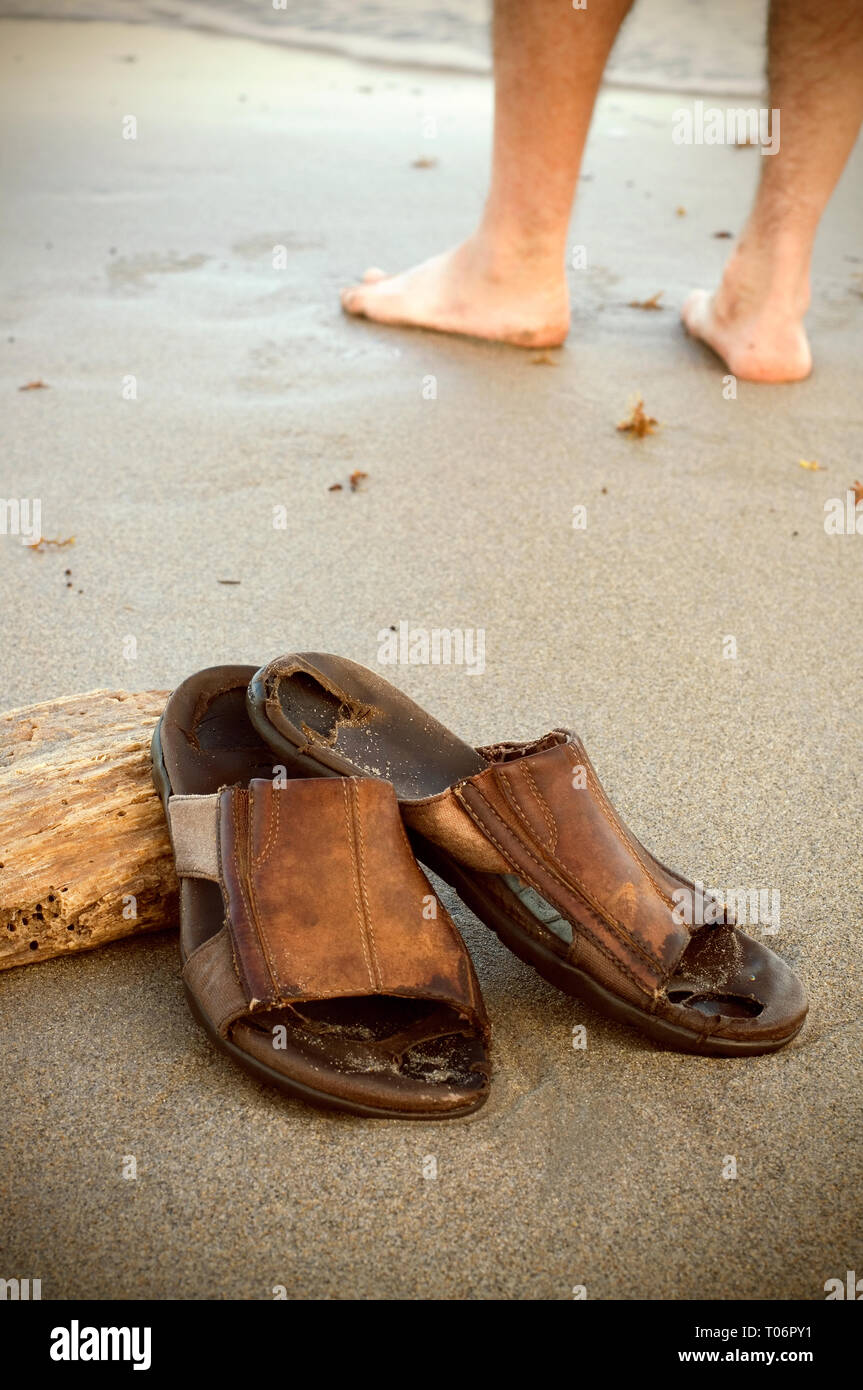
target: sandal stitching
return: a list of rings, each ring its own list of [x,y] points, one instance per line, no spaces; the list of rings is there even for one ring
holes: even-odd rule
[[[622,847],[630,853],[637,861],[662,902],[670,909],[674,906],[668,897],[661,889],[636,849],[625,835],[621,833],[621,827],[590,764],[585,751],[585,764],[577,763],[575,751],[571,743],[566,745],[572,765],[585,766],[592,788],[597,794],[597,805]],[[660,965],[663,970],[667,969],[665,962],[652,952],[633,939],[633,945],[650,959]],[[600,917],[625,933],[628,929],[621,923],[607,919],[598,903]],[[547,850],[551,858],[567,873],[566,867],[560,863],[553,851]],[[526,818],[522,815],[525,824],[530,828]],[[524,768],[525,773],[529,775],[529,768]],[[513,798],[515,809],[519,809]],[[503,778],[505,774],[498,773]]]
[[[456,939],[457,945],[462,941],[451,915],[424,873],[423,875],[430,893],[436,902],[438,920],[442,920]],[[469,1000],[473,1015],[471,1021],[474,1027],[478,1026],[477,1020],[478,1012],[477,988],[473,971],[468,971]],[[401,813],[398,817],[399,832],[402,840],[411,857],[416,860],[417,856],[407,834]]]
[[[230,910],[230,894],[226,887],[226,915],[230,925],[230,929],[235,967],[247,998],[251,996],[253,992],[250,987],[242,959],[237,949],[233,928],[234,924]],[[236,789],[231,789],[228,793],[230,798],[231,814],[234,830],[233,868],[238,881],[241,899],[245,905],[245,896],[237,860],[237,852],[236,847],[239,842],[237,814],[237,801],[235,793]]]
[[[375,977],[374,982],[377,992],[381,992],[382,985],[380,965],[378,957],[371,909],[368,897],[365,858],[365,847],[359,799],[359,790],[356,782],[351,783],[354,820],[358,844],[358,863],[360,887],[365,916],[366,929],[368,933],[370,953]]]
[[[237,808],[239,799],[236,795],[232,797],[236,846],[234,854],[234,862],[241,894],[270,978],[271,988],[271,1000],[275,1001],[281,993],[276,981],[276,975],[265,937],[261,934],[260,921],[255,892],[254,876],[250,869],[245,881],[240,865],[237,851],[240,843],[239,827],[237,817]],[[247,820],[245,837],[247,852],[250,852],[251,829],[254,792],[250,786],[247,796]],[[248,988],[247,993],[254,993]]]
[[[342,779],[342,784],[345,812],[345,819],[354,885],[354,896],[360,933],[361,946],[369,978],[370,984],[374,990],[375,983],[370,960],[362,911],[357,874],[355,837],[352,824],[349,788],[352,784],[349,779]]]
[[[501,770],[495,768],[495,773],[498,779],[503,785],[507,800],[512,808],[524,825],[533,840],[541,844],[543,849],[552,855],[557,843],[555,838],[555,844],[544,845],[540,840],[518,800],[512,786],[508,775]]]
[[[627,948],[644,959],[650,965],[659,967],[660,974],[663,978],[667,970],[663,961],[646,948],[630,934],[625,926],[609,914],[582,883],[579,877],[565,865],[549,850],[544,850],[551,863],[545,865],[532,851],[526,843],[523,848],[536,863],[547,871],[564,887],[577,892],[590,907],[598,919],[613,929]],[[490,810],[506,829],[506,823],[484,795],[477,785],[476,789]],[[531,830],[531,837],[536,844],[535,833]],[[512,856],[507,856],[512,863]]]
[[[655,1013],[659,996],[651,994],[644,985],[619,958],[614,955],[602,941],[595,936],[588,928],[584,928],[584,935],[588,937],[593,945],[606,957],[613,966],[627,976],[642,992],[647,994],[647,1006],[644,1012]],[[496,905],[515,924],[523,930],[528,930],[511,904],[493,893]],[[571,959],[569,955],[560,957],[564,962],[574,968],[582,969],[593,978],[591,972]],[[544,937],[537,934],[535,939],[545,944]],[[581,931],[581,924],[573,924],[574,931]],[[552,933],[547,934],[554,942],[560,940]],[[540,929],[544,930],[541,923],[537,923]],[[554,944],[551,939],[548,944]]]
[[[605,944],[590,928],[579,922],[572,922],[573,929],[582,932],[643,992],[651,996],[654,992],[639,979],[626,964],[613,954]],[[515,862],[512,856],[481,821],[467,802],[462,800],[461,795],[457,793],[465,809],[475,823],[500,851],[517,872],[531,883],[538,892],[542,893],[542,886],[538,880],[526,873],[523,867]],[[545,867],[531,852],[528,846],[524,846],[528,854],[540,868]],[[501,823],[505,825],[498,813],[486,802],[489,808]],[[622,941],[623,945],[629,948],[630,942]],[[586,904],[589,911],[593,911],[591,904]],[[600,921],[605,920],[594,912],[593,916],[598,916]],[[553,870],[548,870],[556,877]]]
[[[252,858],[252,862],[255,867],[261,867],[269,857],[278,834],[281,800],[274,787],[269,799],[268,824],[268,835],[264,846],[257,858]]]
[[[241,987],[245,989],[244,982],[244,977],[239,964],[230,922],[229,897],[226,881],[225,881],[220,828],[221,816],[221,804],[222,798],[226,793],[226,789],[222,788],[219,792],[217,826],[216,832],[217,838],[217,857],[219,884],[222,893],[223,913],[223,928],[227,930],[228,939],[234,970]]]
[[[521,765],[522,773],[539,805],[541,811],[545,819],[549,832],[549,846],[552,851],[556,851],[558,838],[558,826],[552,811],[538,787],[530,766],[524,761]]]
[[[574,747],[567,745],[573,765],[584,766],[591,786],[595,793],[599,807],[616,836],[638,862],[657,893],[665,904],[673,910],[674,905],[669,897],[662,889],[644,861],[636,846],[622,828],[598,778],[590,764],[585,750],[585,764],[577,760]]]

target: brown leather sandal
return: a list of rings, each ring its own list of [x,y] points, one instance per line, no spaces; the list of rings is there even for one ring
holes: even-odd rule
[[[255,1077],[299,1098],[364,1116],[436,1119],[467,1114],[485,1102],[489,1087],[488,1024],[478,984],[460,935],[413,858],[391,784],[365,775],[336,782],[285,776],[247,718],[246,689],[255,667],[223,666],[199,672],[173,692],[153,737],[154,780],[165,805],[180,884],[180,942],[184,984],[194,1013],[213,1041]]]
[[[561,729],[535,741],[473,749],[382,678],[347,659],[315,653],[281,657],[260,670],[249,686],[251,721],[282,762],[307,775],[383,775],[393,784],[418,857],[454,887],[465,902],[518,955],[567,993],[581,996],[614,1018],[634,1024],[663,1045],[710,1055],[754,1054],[776,1050],[796,1035],[808,1010],[803,987],[781,957],[736,927],[730,914],[716,925],[688,927],[681,905],[696,887],[655,859],[625,826],[611,806],[579,739]]]

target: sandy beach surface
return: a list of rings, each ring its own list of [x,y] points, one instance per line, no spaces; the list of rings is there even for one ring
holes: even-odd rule
[[[607,88],[597,109],[571,234],[588,265],[571,271],[574,322],[567,346],[550,357],[343,318],[336,292],[371,263],[395,269],[458,239],[469,230],[483,199],[492,93],[487,77],[375,64],[177,28],[10,20],[2,21],[2,395],[5,403],[4,496],[41,498],[43,534],[75,545],[39,555],[1,536],[2,708],[96,687],[165,688],[215,661],[262,662],[284,650],[333,650],[375,667],[379,632],[392,624],[485,629],[486,671],[407,665],[389,674],[469,740],[527,737],[563,723],[579,730],[618,808],[658,856],[712,885],[781,890],[781,931],[769,941],[802,975],[812,998],[806,1030],[778,1056],[718,1062],[665,1052],[544,984],[445,891],[476,962],[494,1028],[495,1085],[487,1108],[463,1122],[421,1126],[322,1115],[255,1085],[209,1045],[183,1000],[174,931],[0,975],[0,1275],[41,1278],[44,1297],[271,1298],[281,1284],[291,1298],[568,1299],[582,1285],[590,1298],[824,1298],[824,1280],[861,1267],[860,730],[862,536],[826,535],[823,508],[861,478],[863,258],[859,237],[863,152],[858,148],[824,221],[817,249],[810,328],[817,367],[804,385],[723,392],[723,366],[681,330],[677,311],[690,287],[714,282],[757,178],[758,150],[675,146],[669,135],[680,93]],[[639,391],[660,428],[641,441],[615,429]],[[659,312],[630,308],[661,291]],[[586,1025],[587,1048],[573,1048],[574,1026]]]

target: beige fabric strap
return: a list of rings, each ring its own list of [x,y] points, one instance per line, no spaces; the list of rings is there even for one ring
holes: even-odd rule
[[[219,793],[211,795],[173,795],[169,798],[168,807],[177,875],[219,881],[218,844],[218,815]]]
[[[207,1019],[214,1024],[223,1037],[228,1036],[231,1023],[248,1012],[249,1006],[235,969],[228,928],[224,927],[194,951],[188,959],[183,969],[183,979]]]

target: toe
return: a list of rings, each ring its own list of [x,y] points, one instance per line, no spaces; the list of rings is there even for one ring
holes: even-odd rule
[[[378,267],[370,267],[364,273],[362,278],[364,283],[369,284],[375,283],[388,277],[386,272]]]
[[[363,291],[361,286],[351,286],[341,291],[341,303],[344,310],[352,314],[361,315],[364,313],[364,298]]]

